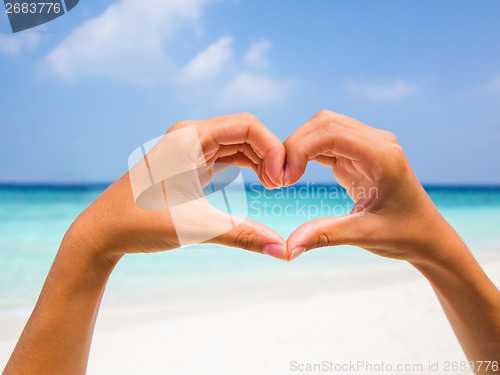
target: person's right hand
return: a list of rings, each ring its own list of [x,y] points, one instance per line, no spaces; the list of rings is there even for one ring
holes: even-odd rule
[[[329,111],[320,111],[296,131],[284,142],[286,153],[285,186],[295,184],[303,174],[309,161],[315,161],[332,168],[334,178],[343,186],[356,204],[350,214],[338,217],[319,218],[303,224],[292,233],[287,241],[292,260],[305,251],[320,247],[345,244],[358,246],[382,256],[407,260],[411,262],[439,262],[453,257],[457,247],[450,244],[462,244],[461,239],[440,214],[418,181],[394,135],[390,132],[369,127],[351,118]]]
[[[494,369],[479,366],[485,361],[498,364],[500,350],[500,293],[484,272],[460,237],[440,214],[417,179],[395,137],[389,132],[369,127],[351,118],[328,111],[321,111],[295,132],[284,143],[286,151],[285,186],[295,183],[304,173],[307,163],[312,160],[331,167],[335,178],[347,191],[356,204],[350,214],[337,217],[319,218],[303,224],[292,233],[287,241],[290,258],[294,259],[304,251],[320,247],[347,244],[361,247],[376,254],[386,257],[407,260],[425,276],[435,291],[475,374],[489,374],[498,373],[498,366]]]

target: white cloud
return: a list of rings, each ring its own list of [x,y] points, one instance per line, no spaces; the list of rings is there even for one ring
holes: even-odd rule
[[[220,107],[232,107],[250,105],[250,106],[281,102],[285,99],[293,85],[293,80],[282,81],[276,80],[264,75],[242,72],[237,75],[223,87],[218,96],[217,100]]]
[[[269,65],[269,62],[267,57],[267,53],[271,50],[272,44],[265,38],[253,44],[252,44],[245,54],[244,58],[244,62],[248,65],[254,67],[265,67]]]
[[[107,8],[103,14],[87,21],[77,28],[47,56],[46,61],[55,73],[65,80],[76,80],[86,77],[102,77],[139,84],[154,84],[160,82],[165,82],[168,78],[176,75],[175,66],[166,53],[166,43],[174,37],[179,29],[186,25],[196,23],[200,16],[201,8],[208,0],[175,0],[171,1],[159,0],[120,0]]]
[[[244,56],[235,56],[233,45],[236,41],[230,36],[222,37],[196,53],[187,61],[179,62],[174,60],[173,45],[187,44],[184,36],[186,27],[199,32],[203,6],[216,0],[119,0],[107,8],[103,14],[87,21],[75,29],[52,51],[45,57],[45,63],[54,74],[67,81],[76,81],[88,78],[106,79],[140,85],[167,85],[173,88],[186,100],[197,101],[227,108],[233,105],[245,104],[254,105],[267,105],[284,99],[291,87],[291,80],[278,80],[262,73],[260,69],[270,65],[266,55],[271,48],[271,44],[267,39],[263,39],[249,47]]]
[[[386,85],[362,83],[352,81],[348,82],[346,86],[348,90],[361,97],[373,99],[396,99],[413,95],[418,91],[418,87],[416,85],[405,83],[399,79],[391,83]]]
[[[22,50],[32,50],[37,47],[40,39],[39,34],[35,33],[25,32],[24,33],[10,34],[0,34],[0,52],[2,52],[12,56],[18,55]]]
[[[208,79],[216,77],[229,62],[233,55],[232,44],[233,38],[229,37],[225,37],[207,47],[208,48],[201,52],[183,68],[182,80],[189,82],[194,82]]]

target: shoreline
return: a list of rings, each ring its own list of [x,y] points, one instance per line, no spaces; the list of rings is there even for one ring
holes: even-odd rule
[[[291,374],[290,361],[296,361],[301,364],[328,361],[338,363],[353,361],[396,363],[427,363],[431,361],[466,361],[462,351],[428,282],[405,261],[392,264],[334,270],[330,274],[284,278],[269,285],[269,279],[210,283],[204,288],[198,284],[163,294],[163,302],[157,298],[143,304],[121,305],[105,295],[97,323],[90,358],[88,374],[162,374],[166,373],[187,374],[206,372],[206,368],[214,368],[218,373],[261,374]],[[5,364],[14,346],[25,319],[20,316],[18,324],[2,322],[2,327],[11,327],[9,336],[3,329],[0,341],[0,362]],[[487,260],[481,255],[479,261],[495,284],[500,286],[500,258]],[[404,373],[432,374],[445,373],[420,371]]]
[[[323,295],[380,289],[404,283],[418,281],[424,285],[428,284],[427,280],[411,265],[403,261],[374,257],[372,261],[356,263],[352,260],[335,264],[335,268],[327,269],[323,266],[313,271],[315,263],[300,264],[300,259],[290,266],[296,267],[291,272],[281,271],[272,275],[268,269],[240,274],[228,274],[197,280],[180,280],[175,277],[170,285],[167,278],[154,285],[155,280],[151,280],[151,287],[142,284],[134,289],[119,286],[120,279],[111,280],[102,299],[99,320],[102,314],[111,317],[102,329],[119,330],[123,325],[117,321],[124,321],[125,325],[140,324],[144,318],[176,317],[202,314],[206,312],[233,309],[264,303],[297,301]],[[31,306],[16,307],[0,312],[0,326],[4,328],[0,333],[0,343],[17,339],[34,306],[35,300]],[[495,282],[495,273],[500,275],[500,248],[491,247],[491,249],[473,253],[492,281],[500,288],[500,276]]]
[[[466,360],[436,297],[427,281],[417,273],[409,274],[407,267],[395,267],[390,271],[380,268],[376,271],[378,277],[364,273],[365,277],[359,284],[351,283],[353,276],[363,276],[362,270],[355,274],[351,270],[341,277],[348,284],[339,284],[332,290],[315,289],[313,293],[306,293],[311,286],[302,282],[302,289],[293,293],[295,297],[270,300],[262,300],[247,304],[235,303],[229,307],[196,313],[152,319],[144,319],[138,324],[116,330],[103,329],[112,318],[104,315],[96,327],[97,331],[89,366],[89,374],[106,374],[118,367],[123,374],[143,373],[156,374],[172,373],[179,374],[206,373],[210,368],[219,373],[262,374],[291,374],[290,362],[315,363],[326,361],[341,363],[356,361],[413,364],[424,364],[439,362],[442,371],[421,371],[404,373],[432,374],[449,373],[443,369],[445,362]],[[498,286],[500,282],[500,261],[483,264],[486,271]],[[116,345],[118,351],[110,353],[105,350]],[[313,281],[318,286],[325,280],[320,278]],[[125,352],[133,357],[125,358]],[[456,374],[470,374],[457,371]],[[375,373],[359,371],[355,373]]]

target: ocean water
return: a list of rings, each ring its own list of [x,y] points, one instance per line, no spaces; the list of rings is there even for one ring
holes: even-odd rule
[[[82,210],[101,194],[105,186],[88,185],[84,186],[49,187],[37,186],[0,186],[0,312],[31,308],[41,288],[65,231]],[[163,253],[128,255],[120,263],[111,278],[107,293],[118,298],[140,298],[144,290],[158,290],[166,285],[182,290],[183,285],[211,280],[248,280],[271,275],[312,275],[368,264],[374,267],[394,261],[377,257],[361,249],[346,246],[312,251],[289,264],[268,257],[238,249],[212,245],[195,245]],[[344,190],[334,185],[309,185],[267,192],[257,185],[248,185],[245,193],[232,198],[231,205],[248,206],[248,217],[271,227],[285,238],[300,224],[316,217],[345,214],[353,207]],[[490,252],[500,252],[500,187],[426,187],[427,191],[441,212],[460,234],[475,253]]]

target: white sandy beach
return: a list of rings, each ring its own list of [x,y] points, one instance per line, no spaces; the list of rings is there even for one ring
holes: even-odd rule
[[[359,373],[460,374],[469,372],[451,370],[453,362],[466,360],[428,282],[404,262],[392,262],[384,266],[345,270],[308,278],[276,280],[270,286],[268,280],[247,282],[233,281],[211,284],[209,289],[193,288],[166,295],[164,303],[117,305],[105,298],[96,328],[90,359],[88,374],[229,374]],[[3,331],[0,343],[0,361],[6,362],[22,326],[24,317],[20,315],[9,322],[3,317],[2,326],[10,328]],[[482,262],[485,269],[496,284],[500,286],[500,261],[490,259]],[[307,365],[324,364],[323,371],[307,371]],[[420,366],[408,371],[397,371],[397,365]],[[335,366],[343,365],[346,371],[335,371]],[[392,366],[392,371],[382,371],[382,366]],[[429,369],[429,362],[440,367]],[[181,299],[182,309],[175,309]]]

